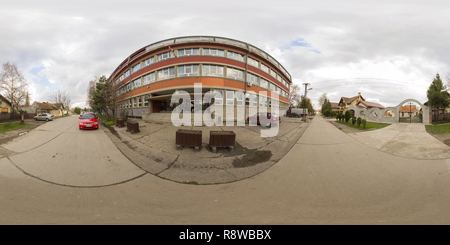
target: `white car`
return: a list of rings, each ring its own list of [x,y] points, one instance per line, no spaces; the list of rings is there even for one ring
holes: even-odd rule
[[[38,121],[39,120],[51,121],[55,118],[54,115],[53,115],[49,113],[42,113],[34,117],[34,120]]]

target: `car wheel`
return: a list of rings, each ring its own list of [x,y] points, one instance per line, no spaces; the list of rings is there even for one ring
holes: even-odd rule
[[[34,118],[35,121],[37,121],[37,118]]]
[[[47,117],[45,121],[48,122],[49,120]]]
[[[271,127],[271,123],[269,121],[268,124],[267,122],[265,126],[269,128]]]

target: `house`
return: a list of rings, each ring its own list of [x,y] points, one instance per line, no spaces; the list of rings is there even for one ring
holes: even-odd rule
[[[49,113],[54,115],[55,116],[62,116],[64,111],[64,108],[61,103],[57,103],[53,104],[48,102],[41,102],[43,103],[37,102],[35,101],[31,106],[27,107],[23,107],[23,110],[25,110],[30,113],[35,113],[39,114],[40,113]]]
[[[385,107],[379,104],[374,102],[364,101],[360,101],[356,106],[360,108],[368,108],[366,109],[375,108],[384,109]]]
[[[11,102],[3,96],[0,93],[0,113],[10,113],[11,111]]]
[[[340,111],[345,111],[350,105],[354,105],[356,106],[360,102],[365,100],[361,95],[360,91],[358,94],[359,95],[349,98],[345,97],[341,97],[340,102],[339,100],[338,106],[340,107]]]
[[[340,111],[339,103],[331,102],[330,102],[332,110],[333,111],[337,113],[341,112]]]
[[[399,110],[399,116],[403,118],[404,117],[410,117],[410,115],[414,116],[418,116],[419,112],[419,111],[416,107],[416,105],[403,105]]]
[[[439,108],[439,113],[437,114],[450,113],[450,107],[446,107],[448,108]],[[436,114],[436,108],[432,108],[432,114]],[[450,93],[446,91],[443,92],[446,93],[447,96],[450,100]],[[429,106],[429,105],[428,101],[424,103],[425,106]]]

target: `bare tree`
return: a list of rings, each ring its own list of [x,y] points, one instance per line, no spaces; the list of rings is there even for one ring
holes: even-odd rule
[[[0,78],[0,90],[4,95],[5,98],[9,100],[14,111],[19,111],[20,103],[24,101],[26,98],[28,90],[28,85],[26,81],[21,72],[17,69],[16,65],[8,62],[2,65],[3,69]]]
[[[290,105],[289,106],[290,108],[295,107],[301,102],[300,87],[297,85],[295,84],[291,86],[291,88],[289,96],[289,101]]]
[[[327,99],[326,93],[325,93],[323,94],[322,94],[318,101],[319,101],[319,107],[323,107],[322,106]]]
[[[94,93],[96,90],[96,84],[99,79],[98,75],[97,77],[96,75],[95,78],[89,82],[87,89],[87,95],[86,104],[89,105],[90,108],[94,108],[93,100],[94,94]]]
[[[50,98],[52,102],[61,104],[64,109],[68,111],[70,107],[71,103],[71,99],[70,96],[67,91],[56,90],[51,96]]]

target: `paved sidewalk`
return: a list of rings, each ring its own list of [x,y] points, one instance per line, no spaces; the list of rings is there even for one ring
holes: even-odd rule
[[[426,132],[424,124],[416,123],[396,123],[378,130],[358,133],[349,133],[348,135],[354,139],[364,144],[389,154],[406,158],[419,159],[445,159],[450,158],[450,147],[433,137]]]
[[[261,137],[261,132],[268,129],[261,126],[214,126],[210,127],[204,126],[199,127],[189,126],[174,127],[171,122],[146,122],[141,119],[129,118],[139,123],[139,133],[126,132],[126,126],[121,128],[114,126],[112,131],[103,126],[103,129],[124,155],[144,171],[162,178],[178,182],[196,184],[217,184],[238,181],[258,174],[268,169],[285,156],[305,131],[309,124],[301,121],[301,119],[283,117],[277,137]],[[202,148],[196,153],[193,147],[184,147],[180,150],[176,150],[175,137],[177,129],[193,129],[202,131]],[[234,131],[236,135],[236,144],[234,152],[227,148],[218,148],[214,154],[209,146],[209,135],[211,130],[220,131]]]

